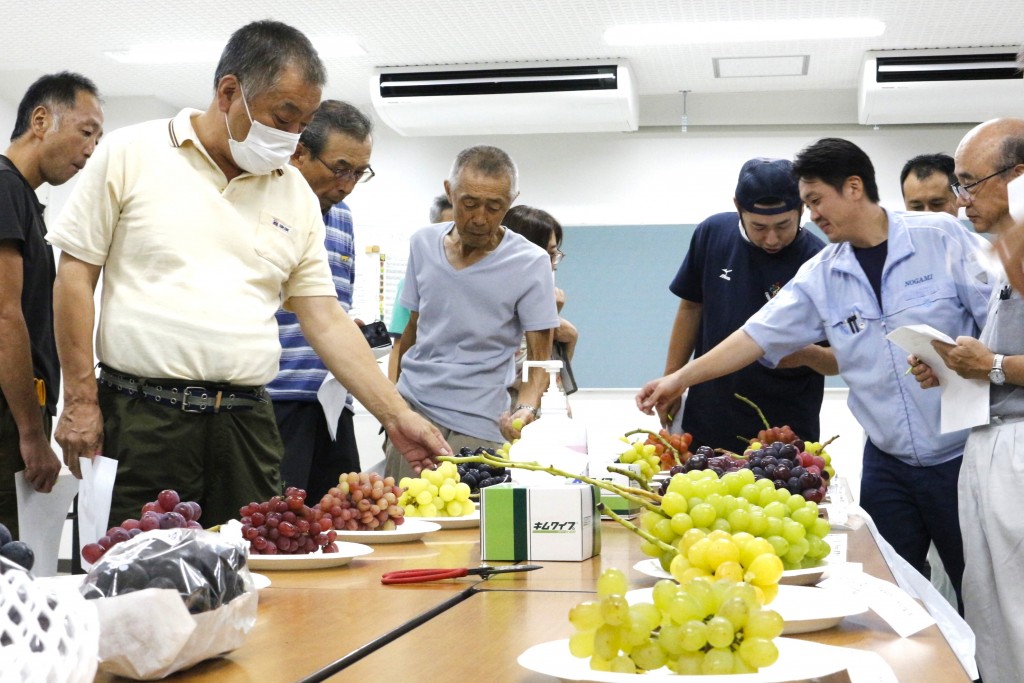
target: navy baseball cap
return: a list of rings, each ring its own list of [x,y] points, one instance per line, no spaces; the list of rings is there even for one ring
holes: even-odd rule
[[[746,162],[741,169],[735,193],[736,202],[743,211],[766,215],[774,215],[802,208],[797,181],[792,174],[792,164],[789,160],[781,159],[755,158]],[[755,207],[756,204],[778,204],[782,204],[769,208]]]

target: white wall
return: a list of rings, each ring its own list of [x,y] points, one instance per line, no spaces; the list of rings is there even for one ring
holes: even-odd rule
[[[898,175],[905,160],[925,152],[953,152],[969,125],[891,126],[875,128],[855,125],[743,126],[691,126],[686,134],[675,128],[644,128],[634,133],[408,138],[397,135],[378,121],[372,162],[377,175],[370,183],[359,186],[349,202],[355,214],[357,231],[370,236],[373,230],[410,231],[425,224],[431,199],[441,192],[452,160],[461,149],[477,143],[494,144],[507,150],[520,166],[520,202],[545,208],[567,225],[635,225],[697,223],[709,214],[729,209],[740,165],[753,156],[792,158],[800,149],[822,136],[846,137],[862,147],[874,161],[883,205],[902,209]],[[105,103],[106,131],[151,118],[174,116],[176,109],[154,98],[111,98]],[[51,192],[50,207],[58,212],[74,181]],[[194,106],[204,108],[207,102],[195,102]]]
[[[952,152],[969,126],[914,126],[873,128],[860,126],[811,127],[797,126],[703,128],[682,133],[677,129],[654,128],[628,134],[493,136],[486,138],[403,138],[380,126],[376,137],[373,165],[378,174],[370,184],[360,187],[351,200],[358,230],[423,225],[431,198],[440,193],[451,161],[459,150],[480,142],[502,146],[520,165],[520,202],[549,210],[565,225],[631,225],[697,223],[710,214],[729,209],[741,163],[754,156],[791,158],[802,148],[822,136],[846,137],[865,149],[875,165],[883,205],[902,209],[898,175],[906,159],[924,152]]]

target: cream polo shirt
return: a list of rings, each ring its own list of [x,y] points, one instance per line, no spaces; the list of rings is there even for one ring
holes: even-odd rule
[[[280,351],[275,311],[292,296],[336,296],[324,246],[325,228],[317,199],[300,173],[290,165],[265,176],[244,173],[229,182],[199,141],[191,121],[201,111],[185,109],[172,120],[156,120],[121,129],[106,136],[83,171],[65,207],[47,238],[53,245],[88,263],[102,267],[103,283],[96,349],[100,361],[118,370],[145,377],[229,382],[244,385],[263,385],[277,376]]]

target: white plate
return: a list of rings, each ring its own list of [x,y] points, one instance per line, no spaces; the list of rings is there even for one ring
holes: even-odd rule
[[[805,569],[785,570],[780,581],[780,585],[804,586],[814,585],[827,578],[828,562],[827,558],[817,567]],[[645,575],[660,579],[672,579],[671,574],[662,568],[660,562],[657,558],[649,558],[637,562],[632,568]]]
[[[519,656],[518,663],[526,669],[565,681],[603,683],[635,683],[649,679],[688,683],[781,683],[787,681],[811,679],[844,670],[847,666],[847,658],[844,653],[845,649],[807,641],[783,638],[774,639],[779,652],[779,658],[773,665],[763,668],[756,674],[686,676],[671,674],[664,668],[639,677],[635,674],[592,671],[588,659],[574,657],[569,653],[568,640],[551,641],[531,647]]]
[[[413,519],[428,521],[440,525],[441,529],[456,529],[478,527],[480,523],[480,510],[476,510],[468,515],[457,517],[417,517],[411,518],[407,516],[406,520]]]
[[[783,634],[788,635],[818,631],[834,627],[845,617],[865,612],[868,608],[862,601],[842,592],[810,587],[780,585],[777,597],[765,607],[779,613],[785,623]],[[625,598],[632,604],[643,602],[653,603],[653,587],[628,591]]]
[[[257,590],[261,590],[270,586],[272,581],[265,575],[254,572],[250,572],[250,573],[254,586]]]
[[[282,570],[297,570],[316,569],[340,566],[347,564],[353,558],[368,554],[373,552],[373,548],[362,544],[346,542],[335,542],[339,552],[333,553],[323,553],[319,551],[303,555],[261,555],[253,554],[249,556],[248,564],[249,568],[263,571]]]
[[[371,544],[384,544],[410,542],[420,540],[424,535],[442,529],[441,525],[421,518],[406,517],[403,524],[399,525],[395,530],[387,531],[374,530],[364,531],[336,531],[337,540]]]

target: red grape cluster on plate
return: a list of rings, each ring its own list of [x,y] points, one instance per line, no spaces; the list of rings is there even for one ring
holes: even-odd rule
[[[252,502],[240,509],[243,537],[250,543],[250,553],[267,555],[286,554],[308,554],[321,548],[323,553],[337,552],[334,543],[336,536],[332,522],[319,508],[306,505],[306,491],[290,486],[283,496],[276,496],[265,502]]]

